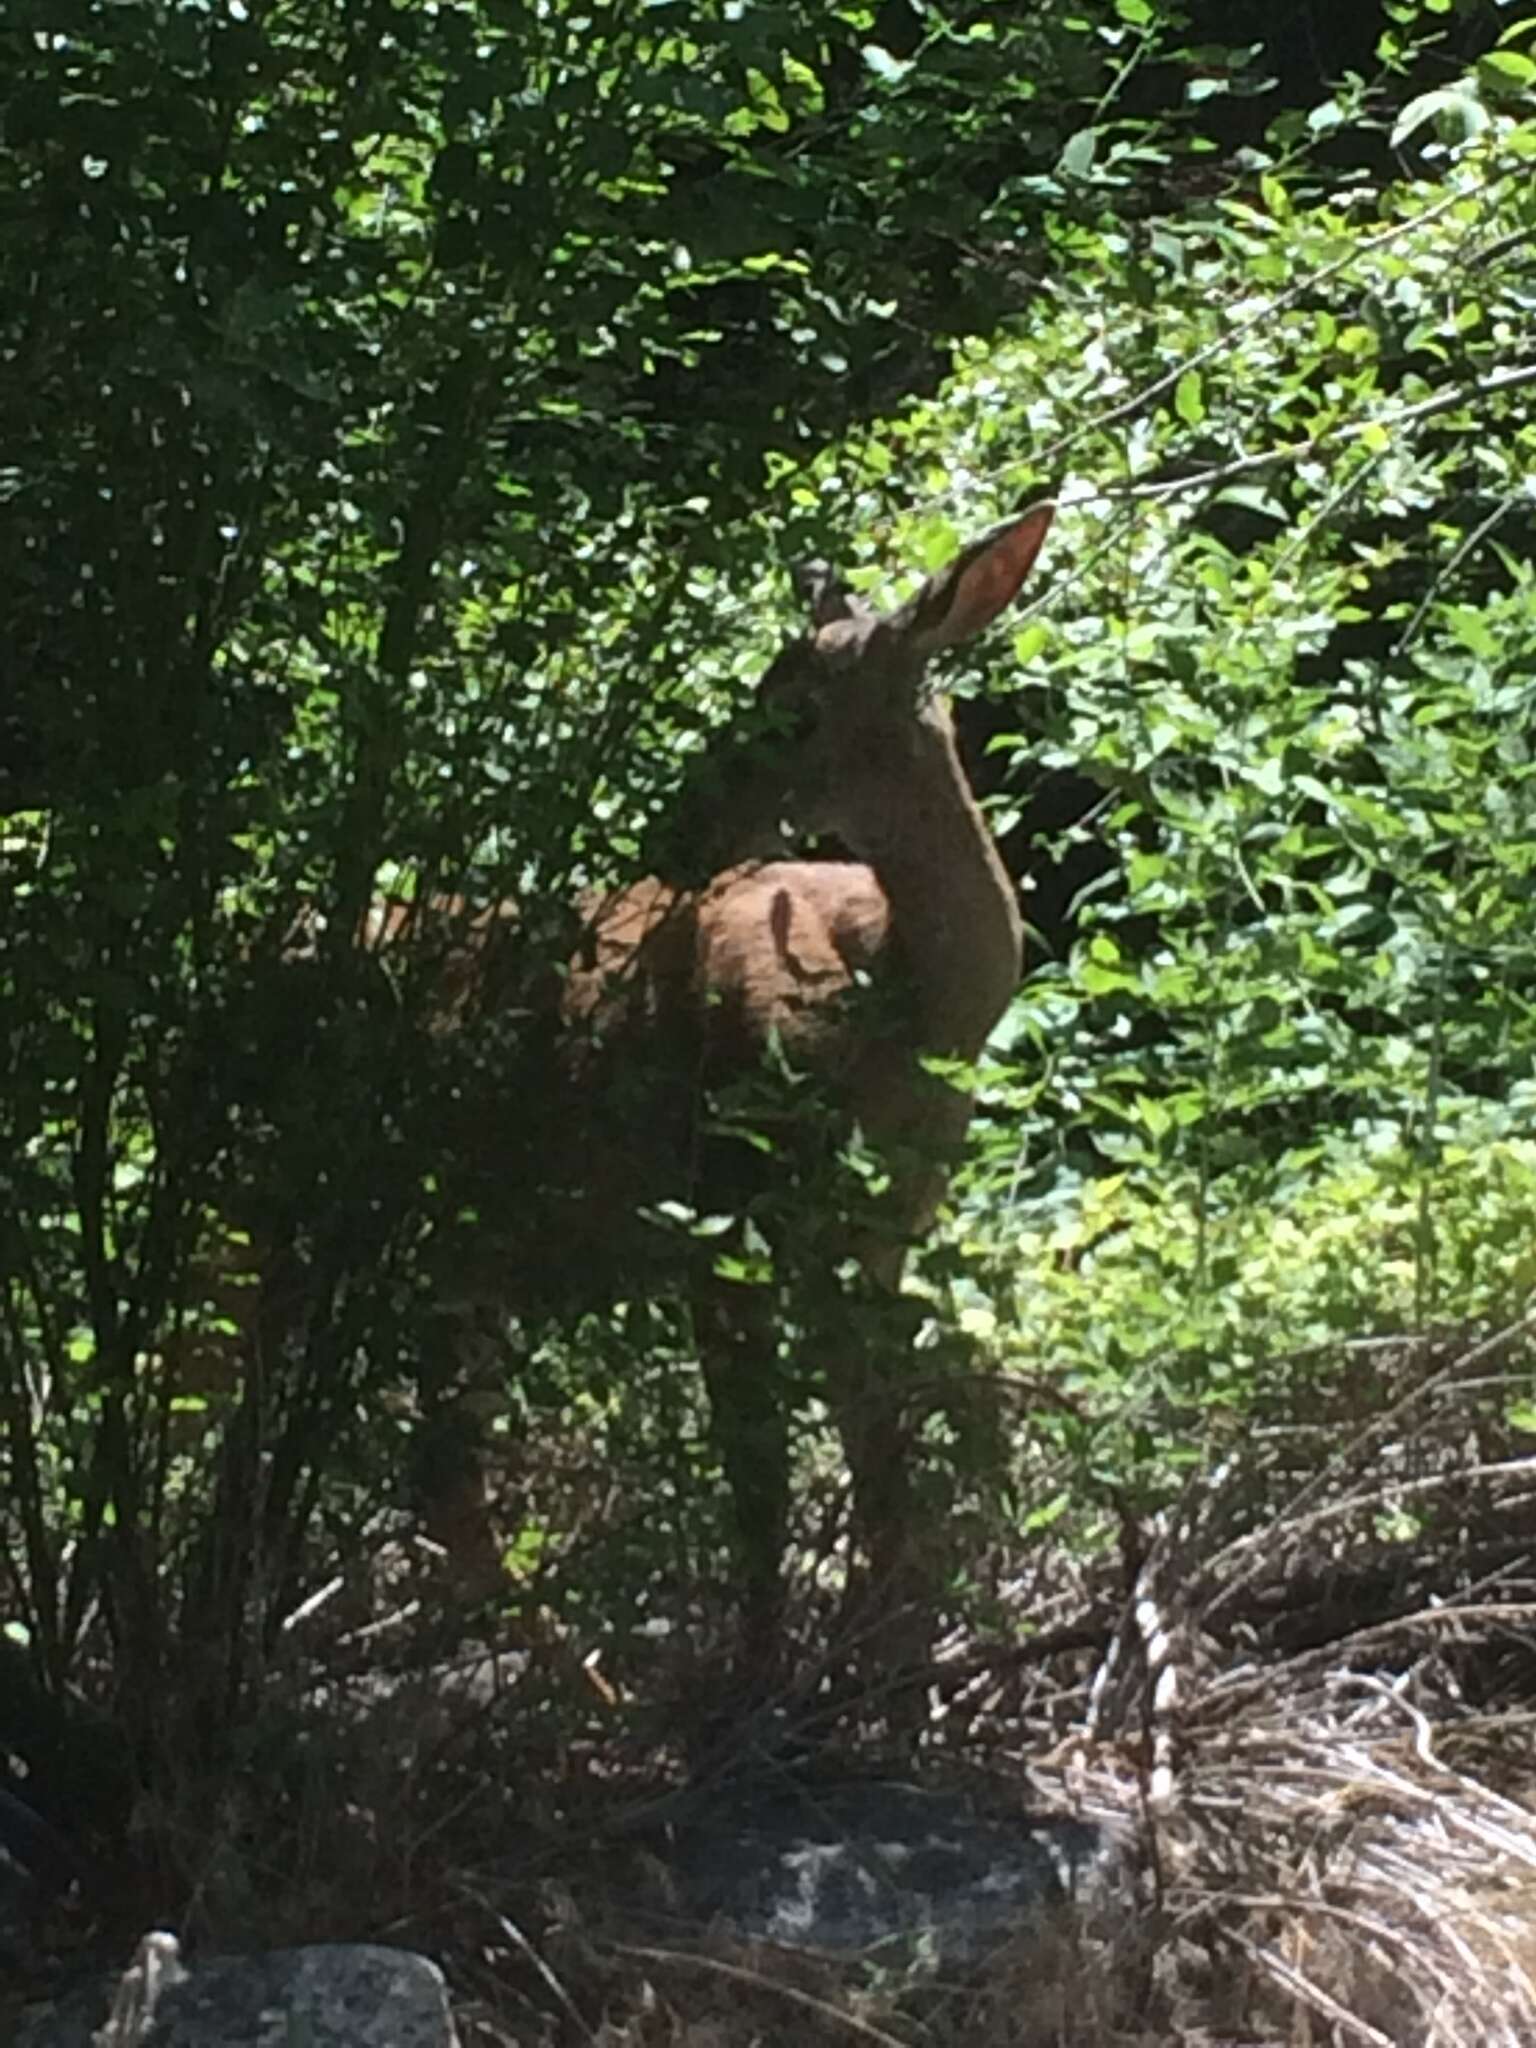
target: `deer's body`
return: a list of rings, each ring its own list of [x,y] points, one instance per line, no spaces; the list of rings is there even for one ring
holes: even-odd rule
[[[897,1582],[913,1545],[899,1376],[834,1299],[833,1269],[853,1254],[877,1292],[897,1289],[908,1245],[929,1226],[971,1114],[966,1091],[927,1070],[929,1058],[974,1061],[1017,987],[1023,933],[1012,886],[964,775],[946,708],[922,686],[928,655],[984,628],[1011,600],[1043,541],[1053,508],[1042,505],[967,550],[896,615],[882,616],[824,585],[810,630],[777,659],[761,688],[772,731],[743,748],[745,782],[722,787],[720,803],[739,807],[748,840],[759,817],[838,835],[857,859],[740,861],[693,889],[649,879],[587,902],[578,951],[540,1003],[547,1064],[514,1063],[517,1082],[493,1103],[493,1074],[479,1068],[442,1140],[444,1178],[458,1174],[475,1221],[443,1242],[431,1268],[439,1295],[526,1310],[533,1301],[570,1308],[636,1285],[638,1253],[661,1238],[635,1211],[679,1195],[702,1209],[729,1206],[711,1180],[710,1100],[774,1058],[810,1076],[838,1131],[859,1129],[888,1172],[884,1195],[833,1224],[805,1217],[795,1254],[798,1271],[819,1259],[828,1272],[821,1360],[850,1463],[857,1523],[875,1578]],[[724,1466],[733,1490],[750,1608],[764,1633],[772,1623],[787,1504],[787,1430],[762,1291],[705,1280],[697,1295],[699,1339]],[[451,1049],[467,1018],[497,1009],[502,947],[515,941],[516,913],[504,905],[453,923],[455,934],[434,965],[427,1002],[440,1048]],[[370,918],[369,943],[410,940],[413,914],[381,905]],[[485,1563],[485,1537],[472,1512],[457,1519]]]

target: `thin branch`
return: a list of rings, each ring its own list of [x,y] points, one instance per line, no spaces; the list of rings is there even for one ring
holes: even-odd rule
[[[1342,441],[1380,429],[1395,431],[1429,417],[1455,409],[1470,402],[1536,384],[1535,364],[1498,372],[1393,412],[1377,414],[1365,420],[1344,422],[1320,434],[1171,481],[1085,493],[1082,502],[1092,499],[1111,502],[1163,501],[1194,492],[1204,492],[1240,477],[1306,459]]]
[[[1049,467],[1087,434],[1098,433],[1133,417],[1175,387],[1186,374],[1221,355],[1236,339],[1266,324],[1365,257],[1428,224],[1464,202],[1467,195],[1460,189],[1450,192],[1433,205],[1377,233],[1354,242],[1343,256],[1302,278],[1227,329],[1223,333],[1110,410],[1091,419],[1058,442],[1047,454],[1032,459],[1031,468]],[[1513,175],[1507,173],[1491,182],[1490,192]]]

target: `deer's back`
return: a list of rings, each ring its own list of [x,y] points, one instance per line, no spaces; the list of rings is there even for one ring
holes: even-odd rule
[[[889,905],[871,869],[859,863],[786,861],[744,864],[724,872],[700,890],[679,890],[649,879],[597,901],[568,978],[562,1008],[568,1030],[602,1039],[661,1027],[689,1040],[715,1075],[755,1062],[773,1044],[794,1064],[837,1071],[858,1041],[848,999],[863,981],[886,970],[892,953]]]
[[[533,1055],[508,1066],[498,1103],[471,1103],[468,1130],[452,1148],[479,1180],[473,1206],[491,1228],[472,1259],[499,1261],[509,1293],[546,1290],[553,1299],[601,1293],[615,1283],[642,1284],[645,1265],[675,1260],[679,1246],[643,1214],[671,1200],[713,1213],[750,1204],[767,1174],[784,1174],[788,1128],[782,1120],[770,1055],[828,1081],[824,1099],[835,1121],[849,1102],[852,1069],[867,1050],[869,1026],[858,1027],[862,978],[881,973],[890,944],[888,905],[870,870],[855,864],[782,862],[740,866],[691,891],[647,879],[583,903],[584,927],[550,1008],[529,1017]],[[735,1105],[737,1122],[775,1132],[775,1165],[753,1146],[720,1134]],[[783,1112],[804,1117],[802,1089]]]

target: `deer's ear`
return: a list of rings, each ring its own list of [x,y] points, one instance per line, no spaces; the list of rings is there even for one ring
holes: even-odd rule
[[[1055,504],[1045,501],[966,547],[949,568],[932,578],[907,609],[904,623],[924,655],[958,644],[984,630],[1013,601],[1038,554],[1054,517]]]

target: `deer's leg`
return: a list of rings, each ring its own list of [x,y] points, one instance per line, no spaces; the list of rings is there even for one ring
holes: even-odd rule
[[[787,1395],[779,1358],[774,1295],[770,1289],[711,1280],[700,1292],[694,1311],[710,1408],[711,1428],[732,1498],[735,1550],[742,1591],[743,1657],[748,1670],[759,1679],[770,1675],[779,1658],[783,1614],[782,1566],[789,1521],[789,1420]]]
[[[418,1379],[420,1414],[412,1442],[412,1477],[427,1535],[441,1547],[454,1588],[467,1600],[488,1599],[506,1588],[501,1552],[493,1521],[488,1474],[487,1424],[500,1410],[505,1396],[500,1383],[503,1345],[499,1311],[474,1299],[445,1303],[430,1316]]]
[[[850,1614],[861,1630],[885,1616],[920,1623],[928,1602],[921,1562],[925,1547],[913,1488],[911,1428],[906,1382],[911,1369],[913,1311],[891,1288],[873,1283],[867,1268],[860,1282],[840,1291],[836,1305],[818,1318],[813,1337],[824,1357],[828,1397],[844,1449],[851,1481],[854,1531],[866,1568],[850,1581]]]
[[[890,1118],[882,1130],[878,1111],[865,1119],[892,1168],[892,1185],[874,1208],[851,1218],[843,1248],[858,1265],[854,1280],[820,1290],[828,1310],[816,1338],[825,1358],[828,1391],[849,1467],[856,1536],[866,1570],[851,1575],[846,1620],[868,1667],[892,1672],[925,1664],[933,1641],[935,1600],[943,1578],[948,1531],[942,1518],[922,1501],[914,1479],[921,1404],[914,1399],[915,1338],[922,1307],[900,1293],[910,1238],[926,1227],[939,1203],[945,1176],[935,1154],[951,1145],[969,1109],[952,1091],[936,1089],[918,1098],[922,1115]]]

